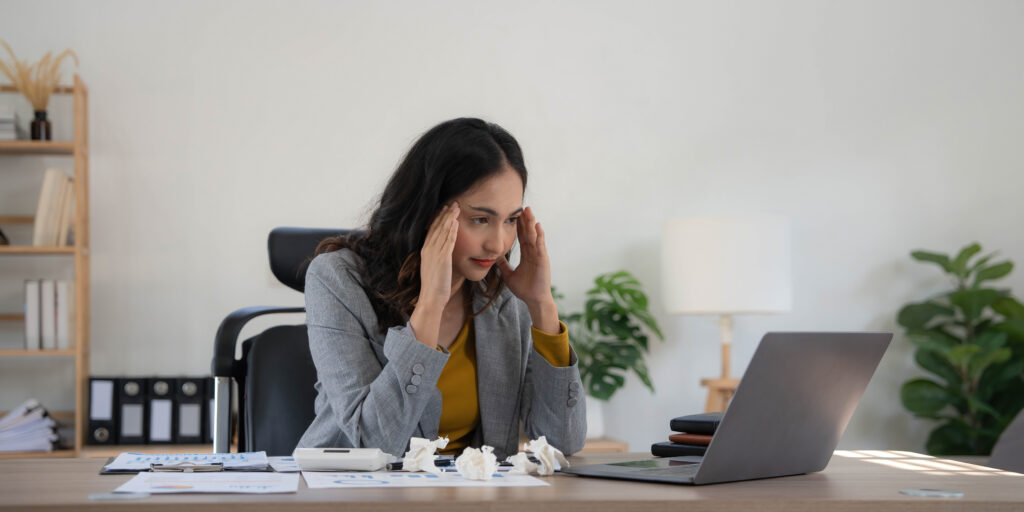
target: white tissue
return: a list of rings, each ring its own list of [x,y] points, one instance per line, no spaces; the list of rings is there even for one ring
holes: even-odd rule
[[[493,453],[493,447],[485,445],[480,449],[470,447],[466,448],[460,456],[455,461],[455,466],[458,471],[465,479],[472,480],[491,480],[497,469],[498,465],[497,458]]]
[[[539,465],[529,460],[528,455],[524,452],[520,452],[515,455],[511,456],[506,459],[506,462],[512,463],[513,467],[510,471],[511,473],[528,474],[538,471]]]
[[[541,465],[538,471],[538,475],[549,475],[553,474],[557,464],[562,468],[569,467],[569,463],[564,456],[561,451],[548,444],[544,435],[527,443],[525,449],[533,453],[540,461]]]
[[[439,475],[441,471],[434,463],[435,455],[436,450],[445,448],[449,441],[447,437],[442,437],[432,441],[423,438],[413,437],[410,440],[410,450],[404,455],[402,469],[409,472],[424,471]]]

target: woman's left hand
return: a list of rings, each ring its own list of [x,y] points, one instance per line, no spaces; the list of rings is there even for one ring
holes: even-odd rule
[[[497,263],[503,279],[511,291],[527,304],[535,327],[549,333],[557,333],[560,329],[557,316],[557,311],[551,291],[550,265],[545,243],[544,230],[536,220],[531,207],[526,207],[522,214],[517,227],[520,250],[520,262],[514,270],[503,256],[497,259]]]

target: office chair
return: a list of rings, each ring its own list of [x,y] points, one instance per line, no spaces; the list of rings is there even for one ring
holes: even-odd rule
[[[233,380],[240,394],[238,401],[238,452],[266,451],[269,456],[291,455],[300,438],[315,417],[314,409],[316,372],[309,350],[306,325],[283,325],[271,327],[243,342],[241,359],[234,359],[237,340],[244,325],[257,316],[281,313],[302,313],[305,307],[252,306],[234,311],[223,320],[215,337],[212,370],[214,381],[214,418],[213,453],[230,453],[231,433],[231,385]],[[271,269],[279,281],[296,291],[303,292],[306,270],[318,244],[325,238],[348,233],[348,230],[277,227],[268,235],[268,251]]]

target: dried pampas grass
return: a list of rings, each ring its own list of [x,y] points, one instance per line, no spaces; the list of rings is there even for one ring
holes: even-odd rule
[[[18,61],[8,44],[0,38],[0,42],[10,57],[10,63],[0,59],[0,71],[11,81],[13,86],[30,102],[35,111],[45,111],[51,94],[58,85],[61,75],[59,70],[61,62],[67,57],[71,57],[78,67],[78,59],[76,54],[68,49],[54,57],[51,52],[47,52],[36,64],[30,64],[26,61]]]

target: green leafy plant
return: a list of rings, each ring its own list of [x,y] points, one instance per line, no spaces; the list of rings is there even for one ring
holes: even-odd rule
[[[571,342],[578,356],[581,377],[589,395],[602,400],[607,400],[624,385],[626,375],[631,371],[637,375],[648,389],[654,390],[643,356],[649,351],[649,331],[663,341],[664,337],[656,321],[648,310],[648,299],[639,281],[625,270],[600,275],[595,278],[594,287],[587,292],[584,311],[560,315],[562,321],[567,325]],[[555,299],[563,298],[553,289]]]
[[[898,313],[898,323],[904,327],[910,341],[916,345],[915,361],[938,378],[918,378],[905,382],[901,389],[901,402],[915,416],[936,420],[940,424],[929,434],[925,450],[934,455],[984,455],[989,453],[1002,432],[1024,406],[1024,307],[1008,290],[982,286],[1007,276],[1014,268],[1011,261],[990,263],[995,253],[974,259],[983,249],[976,243],[965,247],[954,257],[926,251],[915,251],[910,254],[915,260],[936,264],[950,276],[955,289],[922,302],[907,304]]]

